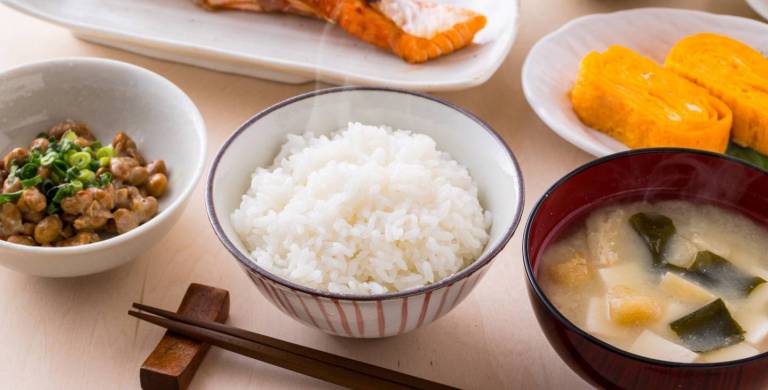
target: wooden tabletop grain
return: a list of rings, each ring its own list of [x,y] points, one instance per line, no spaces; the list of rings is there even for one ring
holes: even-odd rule
[[[526,295],[521,255],[522,226],[475,291],[455,310],[438,322],[403,336],[380,340],[364,341],[335,338],[296,323],[268,303],[216,239],[206,218],[200,184],[180,222],[160,244],[134,261],[110,272],[74,279],[50,279],[31,277],[0,268],[0,389],[138,389],[140,365],[164,332],[125,314],[134,301],[175,310],[189,283],[198,282],[224,288],[231,292],[231,324],[275,337],[464,388],[477,389],[577,389],[589,387],[562,363],[546,341],[535,320]],[[525,179],[526,213],[551,183],[591,157],[559,138],[539,121],[522,96],[519,70],[527,52],[537,39],[578,15],[635,7],[656,6],[681,7],[758,18],[742,0],[522,0],[519,36],[507,60],[493,78],[484,85],[466,91],[438,94],[482,117],[501,133],[519,159]],[[137,64],[165,76],[189,94],[204,115],[209,131],[209,159],[230,132],[255,113],[278,101],[325,85],[314,84],[288,85],[224,74],[185,65],[151,59],[79,41],[66,30],[23,15],[0,5],[0,69],[28,62],[64,56],[93,56],[110,58]],[[328,384],[213,348],[193,382],[191,389],[331,388]]]

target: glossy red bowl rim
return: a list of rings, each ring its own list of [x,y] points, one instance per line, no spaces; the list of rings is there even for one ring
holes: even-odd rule
[[[236,260],[248,270],[291,290],[298,291],[312,296],[338,300],[363,302],[364,301],[379,301],[403,298],[420,295],[446,287],[469,277],[489,264],[506,246],[519,226],[524,208],[524,184],[522,172],[514,154],[500,135],[488,124],[472,113],[446,100],[426,94],[395,88],[359,86],[340,86],[311,91],[284,100],[273,105],[254,115],[237,128],[225,141],[217,152],[209,169],[206,181],[204,198],[209,220],[218,239]],[[480,256],[464,268],[445,278],[424,286],[402,291],[368,295],[336,293],[312,288],[298,284],[276,275],[256,265],[252,258],[238,249],[223,230],[213,203],[214,181],[220,160],[234,141],[254,123],[282,107],[307,99],[328,94],[349,92],[352,91],[386,92],[415,96],[447,107],[467,117],[492,136],[502,150],[506,152],[514,168],[519,185],[516,190],[518,200],[514,206],[514,218],[504,232],[500,241],[485,254]]]
[[[554,318],[568,329],[595,345],[603,349],[629,359],[652,365],[675,368],[702,369],[729,368],[768,358],[768,351],[742,359],[711,363],[684,363],[660,360],[639,355],[623,350],[593,336],[573,323],[556,308],[546,296],[540,287],[536,279],[535,273],[531,266],[528,243],[530,239],[530,232],[540,209],[545,200],[562,185],[575,176],[592,168],[617,159],[629,158],[640,155],[663,153],[681,153],[702,155],[734,162],[768,176],[768,172],[737,158],[723,154],[693,149],[665,147],[663,148],[651,148],[630,150],[609,155],[589,162],[573,170],[554,183],[541,197],[531,211],[526,225],[522,242],[523,262],[528,283],[537,298]]]

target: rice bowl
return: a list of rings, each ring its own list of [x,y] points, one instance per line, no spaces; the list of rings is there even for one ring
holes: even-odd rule
[[[212,161],[206,187],[206,204],[212,227],[224,246],[264,298],[286,315],[310,327],[338,336],[362,338],[376,338],[398,335],[424,326],[449,313],[472,293],[511,238],[520,220],[523,209],[523,182],[519,167],[512,152],[497,133],[480,119],[452,104],[430,96],[401,90],[371,87],[341,87],[314,91],[285,100],[255,115],[236,130],[224,143]],[[458,271],[432,283],[399,291],[394,290],[383,293],[343,293],[305,286],[260,266],[252,256],[248,245],[236,231],[231,216],[242,205],[242,197],[251,186],[251,176],[258,167],[270,169],[290,134],[302,134],[310,130],[320,137],[348,127],[350,122],[385,125],[395,129],[412,129],[433,139],[439,150],[445,152],[468,171],[478,190],[477,197],[483,209],[489,212],[492,221],[482,253]]]

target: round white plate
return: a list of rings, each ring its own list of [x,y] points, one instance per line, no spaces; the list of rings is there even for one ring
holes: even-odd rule
[[[768,19],[768,0],[746,0],[747,3],[752,7],[754,11],[761,15],[763,18]]]
[[[546,36],[536,43],[527,56],[522,72],[523,89],[528,102],[543,122],[562,137],[586,152],[599,157],[625,150],[626,146],[613,139],[582,124],[574,113],[567,95],[575,82],[580,62],[585,55],[592,51],[602,51],[615,44],[625,46],[662,63],[670,48],[680,39],[686,36],[702,32],[720,33],[741,41],[763,52],[768,52],[768,24],[745,18],[713,14],[697,11],[657,8],[645,8],[606,14],[589,15],[574,20]]]

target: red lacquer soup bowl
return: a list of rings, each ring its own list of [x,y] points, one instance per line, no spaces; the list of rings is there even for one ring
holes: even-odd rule
[[[551,187],[538,202],[528,220],[523,243],[523,257],[527,275],[529,296],[538,321],[549,342],[563,360],[586,381],[599,388],[648,389],[768,389],[768,353],[763,353],[749,358],[727,362],[686,364],[657,360],[635,355],[612,346],[586,333],[563,316],[547,298],[537,282],[537,260],[550,241],[562,231],[582,220],[591,210],[613,202],[646,200],[651,202],[666,199],[679,199],[716,205],[740,212],[761,224],[768,225],[768,173],[738,160],[718,154],[693,150],[664,148],[637,150],[611,155],[586,164],[567,175]]]

